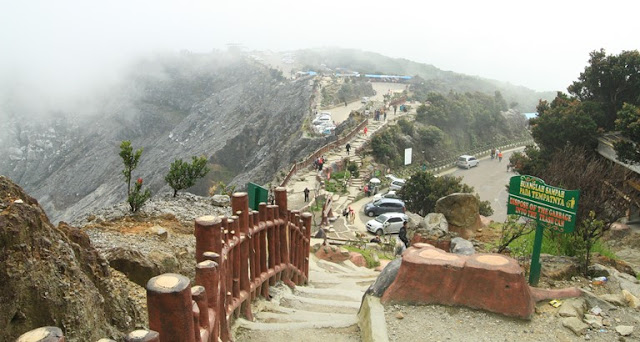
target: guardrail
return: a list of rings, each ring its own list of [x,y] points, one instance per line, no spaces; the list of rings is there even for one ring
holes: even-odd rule
[[[206,216],[195,219],[196,253],[196,264],[195,286],[191,287],[188,277],[177,274],[164,274],[150,279],[146,286],[150,330],[137,330],[127,335],[125,341],[189,342],[232,341],[229,323],[231,316],[244,315],[247,319],[252,319],[250,302],[258,296],[268,298],[270,287],[280,280],[291,287],[308,283],[310,240],[312,215],[294,210],[287,210],[287,189],[280,187],[275,190],[276,205],[260,204],[258,211],[249,210],[247,193],[234,193],[231,201],[233,216],[229,218],[225,217]],[[65,342],[60,329],[53,327],[44,327],[24,334],[17,341]]]
[[[467,151],[461,151],[451,157],[430,163],[427,163],[427,171],[432,172],[436,172],[448,168],[456,166],[456,162],[460,155],[468,154],[478,157],[489,155],[492,148],[496,148],[500,150],[507,149],[519,146],[534,144],[534,140],[532,138],[523,139],[506,141],[490,143]],[[403,173],[413,173],[421,169],[422,165],[413,165],[404,169]]]

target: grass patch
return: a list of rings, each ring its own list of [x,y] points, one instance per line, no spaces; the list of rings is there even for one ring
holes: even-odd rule
[[[319,197],[316,197],[314,203],[310,206],[310,210],[313,212],[317,212],[321,211],[326,201],[325,197],[321,196],[317,196]]]
[[[377,253],[369,249],[361,249],[353,246],[345,245],[341,247],[351,252],[356,252],[362,254],[366,262],[368,268],[374,268],[380,265],[380,262],[375,260],[373,255]]]
[[[564,245],[570,243],[568,239],[552,239],[547,231],[545,231],[542,243],[541,253],[558,256],[569,255],[565,252],[569,249]],[[535,236],[535,231],[534,231],[513,241],[509,246],[509,249],[521,251],[526,255],[530,256],[533,252],[533,244]],[[603,241],[597,240],[592,247],[591,254],[598,253],[612,259],[619,259],[611,249],[609,249]]]

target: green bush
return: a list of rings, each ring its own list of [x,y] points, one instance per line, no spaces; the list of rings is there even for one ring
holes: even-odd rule
[[[131,184],[132,172],[137,166],[143,152],[143,148],[137,149],[134,154],[130,141],[122,141],[120,147],[120,152],[119,154],[123,161],[124,167],[122,171],[123,174],[127,183],[127,200],[130,206],[130,210],[133,212],[137,212],[151,196],[149,188],[142,192],[143,179],[139,177],[136,182],[133,191],[131,189]]]
[[[182,159],[177,159],[171,164],[169,172],[165,177],[165,180],[174,191],[173,197],[176,197],[179,190],[186,189],[195,185],[197,179],[204,177],[209,172],[209,168],[207,166],[207,161],[205,157],[197,157],[193,156],[191,164],[182,161]]]
[[[375,260],[373,255],[375,252],[369,249],[361,249],[354,246],[344,245],[343,248],[351,252],[356,252],[362,254],[366,262],[368,268],[374,268],[380,265],[380,262]]]

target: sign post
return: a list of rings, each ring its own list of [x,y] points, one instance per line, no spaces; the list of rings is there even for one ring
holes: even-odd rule
[[[507,215],[517,215],[535,220],[537,223],[530,270],[529,283],[534,286],[538,285],[541,267],[539,259],[543,236],[545,226],[557,232],[569,233],[574,231],[579,198],[579,190],[567,190],[546,185],[543,180],[532,176],[523,175],[510,177]]]
[[[247,190],[249,199],[249,207],[253,210],[259,210],[259,203],[263,202],[267,204],[268,198],[268,189],[256,184],[249,182],[247,186]]]

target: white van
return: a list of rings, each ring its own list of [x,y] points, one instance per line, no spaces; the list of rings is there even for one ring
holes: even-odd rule
[[[458,158],[458,160],[456,164],[460,167],[468,169],[472,168],[470,167],[478,166],[479,162],[474,156],[468,155],[463,155]]]

